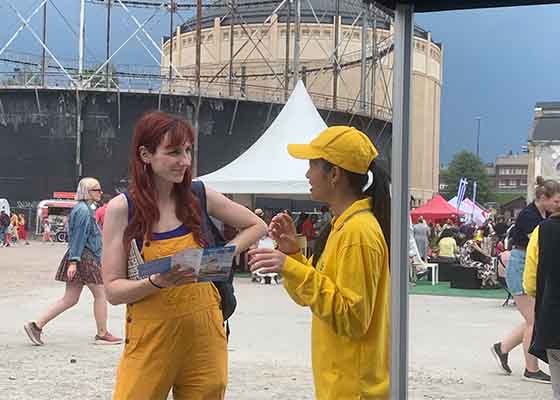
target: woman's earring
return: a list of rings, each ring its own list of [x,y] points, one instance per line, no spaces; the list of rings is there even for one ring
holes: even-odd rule
[[[147,164],[145,163],[143,165],[145,175],[147,172]]]

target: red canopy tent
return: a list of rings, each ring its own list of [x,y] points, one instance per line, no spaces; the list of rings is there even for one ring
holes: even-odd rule
[[[435,223],[444,222],[448,219],[451,219],[457,221],[458,217],[464,213],[459,211],[448,203],[441,195],[437,195],[424,205],[413,210],[411,213],[413,223],[417,222],[419,217],[422,216],[426,221]]]

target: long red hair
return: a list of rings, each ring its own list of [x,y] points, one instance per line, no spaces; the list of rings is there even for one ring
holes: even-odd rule
[[[150,153],[155,153],[157,148],[167,136],[170,146],[178,146],[188,143],[194,143],[194,130],[189,122],[179,117],[162,112],[154,111],[144,114],[136,124],[132,141],[131,154],[129,164],[129,194],[133,203],[131,219],[123,235],[123,242],[126,249],[130,249],[131,240],[135,239],[151,241],[154,224],[159,220],[160,214],[157,205],[158,195],[155,188],[154,175],[150,165],[144,163],[140,157],[140,147],[144,146]],[[175,183],[172,192],[176,205],[176,216],[193,234],[195,240],[199,245],[204,246],[206,241],[202,238],[200,223],[200,206],[196,197],[191,190],[192,170],[188,167],[181,183]]]

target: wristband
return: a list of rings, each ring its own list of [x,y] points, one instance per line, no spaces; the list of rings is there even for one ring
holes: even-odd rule
[[[163,289],[163,287],[156,284],[152,281],[151,276],[152,275],[148,276],[148,280],[151,284],[152,285],[157,288],[159,289]]]

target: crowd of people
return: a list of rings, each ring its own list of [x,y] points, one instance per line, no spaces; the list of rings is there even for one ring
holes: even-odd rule
[[[25,245],[29,245],[25,215],[13,213],[10,215],[4,210],[0,210],[0,247],[9,247],[23,242]]]
[[[492,259],[503,250],[507,233],[512,224],[506,224],[504,216],[499,216],[495,220],[491,218],[484,223],[479,225],[471,221],[460,223],[450,219],[443,224],[427,222],[421,216],[412,228],[413,235],[418,251],[418,256],[424,261],[454,262],[466,267],[475,268],[482,287],[489,288],[498,286],[498,276]],[[415,263],[412,268],[416,268]]]
[[[535,188],[535,200],[526,206],[515,219],[507,222],[502,215],[479,226],[472,223],[465,223],[459,226],[449,219],[444,225],[427,223],[421,217],[412,229],[419,256],[425,260],[458,262],[461,266],[476,268],[483,287],[495,287],[501,270],[503,275],[502,284],[512,296],[522,321],[513,331],[491,346],[491,351],[501,371],[508,375],[513,373],[509,363],[509,353],[518,346],[522,344],[525,363],[522,379],[539,383],[552,383],[554,400],[560,399],[560,310],[560,271],[557,266],[560,255],[560,183],[554,180],[548,180],[538,177]],[[539,368],[539,360],[549,363],[551,376]],[[495,268],[493,258],[498,259],[499,267]]]

